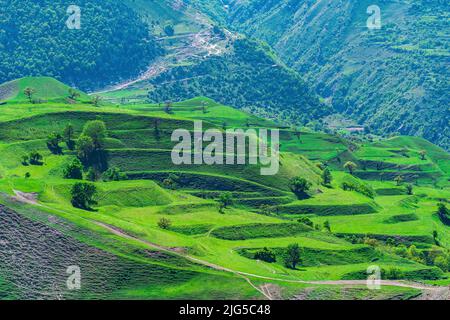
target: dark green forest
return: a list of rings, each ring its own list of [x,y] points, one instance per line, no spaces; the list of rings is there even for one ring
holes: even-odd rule
[[[84,90],[93,90],[118,81],[134,77],[144,70],[148,64],[160,51],[153,38],[149,35],[148,28],[131,9],[117,1],[106,0],[102,1],[80,0],[75,3],[81,8],[81,29],[70,29],[65,25],[69,15],[66,10],[73,2],[66,0],[0,0],[0,83],[26,76],[51,76]]]
[[[296,72],[292,71],[276,60],[271,53],[270,48],[258,42],[245,39],[239,39],[234,42],[232,51],[224,56],[212,57],[194,65],[177,67],[166,72],[151,81],[155,89],[149,92],[149,99],[154,102],[159,102],[172,99],[177,101],[200,96],[206,96],[224,104],[252,110],[252,112],[289,123],[306,123],[331,113],[331,108],[321,103],[318,98]]]

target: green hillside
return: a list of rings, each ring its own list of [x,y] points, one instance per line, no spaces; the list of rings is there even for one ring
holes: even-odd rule
[[[233,42],[232,52],[219,57],[213,57],[194,65],[176,67],[162,74],[149,82],[153,88],[149,90],[148,98],[152,102],[158,102],[172,99],[177,101],[199,96],[207,96],[221,103],[248,110],[255,114],[260,114],[286,123],[305,124],[316,119],[321,118],[331,113],[332,109],[321,103],[298,74],[279,63],[268,48],[257,42],[246,39],[239,39]]]
[[[261,176],[261,165],[173,165],[171,152],[175,144],[170,138],[175,129],[193,130],[195,120],[203,120],[203,127],[222,132],[226,129],[280,128],[277,124],[203,97],[175,103],[168,108],[162,104],[140,103],[118,103],[129,96],[128,90],[107,93],[106,97],[115,99],[115,104],[103,102],[97,106],[80,102],[64,102],[67,88],[54,80],[43,78],[28,78],[14,83],[36,84],[36,94],[45,87],[47,100],[31,104],[25,100],[12,99],[1,105],[0,128],[0,234],[5,235],[10,250],[26,247],[28,259],[20,261],[0,250],[0,299],[8,294],[17,298],[54,298],[55,293],[64,298],[104,299],[109,298],[155,299],[290,299],[302,294],[312,299],[345,297],[351,299],[409,299],[422,293],[418,289],[390,284],[375,292],[365,288],[366,271],[369,266],[380,265],[384,279],[448,284],[450,232],[437,213],[437,203],[448,205],[450,195],[448,153],[422,139],[402,136],[380,141],[351,142],[340,136],[282,129],[280,135],[279,172],[274,176]],[[40,260],[55,266],[54,270],[66,270],[65,261],[83,267],[87,283],[81,291],[67,291],[57,271],[38,276],[28,286],[21,283],[41,265]],[[84,159],[79,148],[93,122],[104,122],[107,136],[100,140],[101,150],[96,158]],[[71,191],[79,181],[96,186],[95,202],[89,210],[76,208]],[[65,142],[59,141],[59,149],[50,144],[57,133],[63,134],[69,123],[72,127],[76,150],[70,150]],[[83,161],[82,180],[64,178],[68,167],[78,157]],[[285,259],[290,244],[298,244],[301,260],[296,268],[286,264]],[[291,183],[295,177],[304,178],[311,186],[303,193],[293,193]],[[322,178],[327,167],[333,179],[327,185]],[[348,160],[356,164],[351,175],[344,166]],[[268,249],[274,261],[263,260]],[[43,158],[32,162],[36,150]],[[223,206],[224,195],[233,199]],[[113,167],[119,174],[114,178],[111,174]],[[354,280],[352,285],[345,284],[344,280]],[[372,161],[382,164],[372,168]],[[53,282],[58,289],[49,289]]]
[[[246,38],[221,27],[195,6],[182,2],[173,3],[165,0],[155,1],[125,1],[127,5],[134,10],[157,38],[165,53],[150,65],[147,72],[132,81],[121,83],[99,93],[110,101],[122,103],[141,102],[162,103],[167,101],[178,102],[201,96],[209,97],[222,104],[245,110],[257,115],[295,125],[304,125],[333,113],[332,108],[323,103],[299,74],[285,66],[272,49],[262,42]]]
[[[296,70],[328,101],[341,113],[370,128],[373,133],[384,134],[390,133],[421,136],[449,150],[448,74],[448,61],[450,53],[445,32],[449,26],[449,8],[447,3],[440,1],[396,1],[384,0],[377,3],[381,11],[382,29],[369,30],[366,25],[369,15],[366,9],[375,3],[368,1],[355,1],[343,2],[328,0],[319,1],[255,0],[240,2],[228,1],[226,11],[222,1],[211,1],[191,0],[195,6],[214,17],[218,22],[234,30],[268,42],[285,63]]]

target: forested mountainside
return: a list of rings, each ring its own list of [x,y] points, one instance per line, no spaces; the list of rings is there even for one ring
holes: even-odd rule
[[[51,76],[82,89],[91,90],[125,79],[135,77],[147,68],[148,63],[161,52],[153,38],[149,35],[147,26],[134,11],[117,1],[105,0],[106,1],[80,0],[75,3],[81,8],[80,29],[69,29],[65,24],[70,15],[67,10],[73,2],[66,0],[0,0],[1,9],[0,14],[0,83],[29,75],[40,75]]]
[[[134,9],[147,24],[152,33],[156,36],[167,54],[150,67],[150,75],[133,84],[129,89],[138,89],[137,92],[148,91],[147,99],[151,102],[180,101],[199,96],[205,96],[227,105],[242,109],[250,110],[255,114],[297,125],[303,125],[333,113],[332,108],[320,102],[317,95],[296,71],[287,67],[270,47],[256,40],[249,40],[237,33],[231,33],[225,28],[218,27],[208,15],[200,12],[185,2],[130,0],[125,2],[130,8]]]
[[[272,0],[230,1],[224,3],[220,1],[206,3],[200,0],[190,0],[194,5],[210,14],[219,22],[246,34],[268,42],[282,59],[313,84],[320,95],[329,99],[337,110],[355,119],[377,133],[397,133],[422,136],[449,150],[450,146],[449,117],[449,68],[450,56],[448,38],[450,6],[447,1],[396,1],[384,0],[376,2],[381,10],[382,29],[369,30],[365,24],[370,15],[366,11],[373,1],[299,0]]]
[[[238,39],[233,42],[231,51],[222,56],[211,57],[196,64],[172,68],[150,81],[155,88],[149,92],[149,101],[156,102],[171,100],[179,101],[198,96],[206,96],[224,104],[247,109],[254,113],[293,124],[304,124],[327,115],[333,112],[330,107],[320,102],[317,96],[309,88],[297,73],[278,63],[266,48],[257,42],[246,39]]]

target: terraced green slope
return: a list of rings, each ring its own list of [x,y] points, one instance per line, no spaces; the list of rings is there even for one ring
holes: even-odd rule
[[[121,297],[142,298],[269,298],[261,287],[268,284],[274,285],[280,297],[291,298],[308,289],[317,296],[339,296],[342,292],[330,285],[320,286],[313,281],[320,280],[362,279],[369,265],[380,265],[387,277],[445,282],[445,272],[434,265],[433,255],[447,250],[450,244],[448,229],[436,215],[436,204],[450,197],[445,152],[414,138],[403,137],[360,144],[351,143],[340,137],[316,133],[296,132],[285,129],[281,132],[280,172],[274,176],[260,176],[259,166],[176,166],[171,163],[170,152],[174,145],[170,140],[171,131],[180,128],[192,130],[194,120],[204,119],[204,128],[223,130],[224,120],[227,128],[277,128],[277,124],[219,104],[207,98],[199,98],[174,104],[170,113],[164,112],[164,106],[156,104],[103,104],[98,107],[81,103],[69,103],[60,97],[59,103],[49,102],[29,105],[26,101],[4,103],[0,120],[0,181],[1,203],[10,208],[0,210],[0,219],[7,214],[15,216],[25,228],[16,234],[8,227],[9,235],[20,238],[29,231],[27,219],[42,223],[34,227],[39,232],[48,233],[57,230],[62,236],[77,238],[77,247],[94,253],[87,264],[103,266],[102,257],[106,256],[133,271],[125,277],[118,269],[111,274],[116,285],[100,291],[86,291],[79,293],[87,298]],[[107,128],[106,150],[109,167],[117,166],[129,175],[126,180],[112,182],[96,181],[98,204],[89,212],[71,206],[70,189],[77,181],[63,178],[63,170],[77,155],[62,144],[62,155],[51,154],[46,145],[47,134],[62,131],[67,124],[72,123],[77,138],[84,125],[90,120],[103,120]],[[406,181],[399,186],[390,179],[358,179],[365,170],[360,166],[379,152],[386,156],[386,162],[396,163],[395,171],[400,173],[429,168],[438,178],[436,185],[429,179],[418,179],[411,196],[405,193]],[[14,271],[15,267],[0,260],[0,297],[5,287],[13,286],[15,295],[26,297],[33,296],[32,287],[19,288],[17,280],[23,276]],[[294,243],[300,244],[302,260],[297,270],[287,268],[283,262],[287,246]],[[306,199],[299,199],[290,191],[289,181],[298,175],[312,183]],[[380,294],[384,299],[398,295],[407,298],[418,295],[415,290],[386,287]],[[43,165],[22,165],[22,156],[36,150],[43,155]],[[255,253],[265,247],[274,252],[276,261],[272,263],[255,260]],[[43,245],[34,251],[37,260],[46,258],[48,242],[27,237],[28,241]],[[226,191],[230,193],[235,201],[225,209],[219,210],[219,197]],[[329,186],[323,186],[321,179],[323,166],[328,164],[334,179]],[[353,176],[345,172],[343,165],[350,158],[358,164]],[[356,286],[351,295],[360,299],[374,294]],[[426,160],[416,159],[418,148],[427,150]],[[165,229],[158,225],[163,217],[172,223]],[[400,147],[409,149],[404,151],[410,158],[394,151]],[[391,173],[391,167],[380,167],[379,173]],[[403,168],[407,159],[417,167]],[[8,225],[0,223],[0,230],[5,232]],[[285,282],[301,279],[312,283]],[[168,178],[174,179],[175,184],[166,184]],[[344,182],[352,188],[343,188]],[[330,230],[324,227],[329,222]]]

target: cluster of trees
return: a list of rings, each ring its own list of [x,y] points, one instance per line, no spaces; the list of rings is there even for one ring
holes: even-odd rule
[[[76,145],[76,152],[78,157],[85,167],[92,167],[100,172],[105,170],[107,168],[105,147],[107,135],[106,127],[103,121],[99,120],[94,120],[86,123],[81,134],[78,139]]]
[[[162,52],[155,40],[149,33],[147,26],[134,11],[121,2],[109,0],[102,1],[88,0],[81,0],[76,3],[82,9],[81,28],[77,30],[71,30],[66,27],[66,20],[70,17],[65,13],[70,3],[64,0],[10,0],[0,13],[0,79],[0,83],[26,76],[39,75],[51,76],[84,90],[92,90],[120,80],[135,77],[145,69],[150,61]]]
[[[69,150],[76,151],[77,158],[67,165],[64,171],[64,177],[70,179],[76,179],[80,176],[80,172],[84,167],[87,168],[91,167],[102,172],[107,169],[106,155],[105,148],[107,133],[106,127],[103,121],[95,120],[86,123],[80,136],[75,140],[75,130],[73,125],[69,124],[65,127],[62,133],[52,132],[47,138],[46,143],[49,150],[54,154],[62,154],[62,148],[60,144],[64,142]],[[106,180],[119,180],[122,176],[120,172],[117,168],[113,168],[105,174]]]
[[[302,223],[318,231],[325,230],[331,233],[331,225],[329,221],[328,220],[324,221],[324,222],[322,226],[319,224],[314,224],[314,222],[310,219],[307,217],[302,217],[298,219],[297,222]]]
[[[74,127],[69,123],[64,129],[62,133],[54,132],[48,135],[46,142],[48,148],[52,154],[59,155],[63,154],[63,150],[60,144],[64,142],[69,150],[73,151],[75,147],[74,132]]]
[[[430,266],[436,266],[445,272],[450,271],[450,252],[448,249],[438,246],[439,242],[438,240],[439,236],[437,231],[433,231],[433,237],[437,245],[435,245],[430,249],[419,249],[416,245],[412,244],[408,246],[392,238],[387,238],[384,242],[367,236],[363,237],[351,236],[345,238],[354,244],[365,244],[374,247],[382,248],[386,251],[416,262]]]
[[[450,271],[450,252],[446,249],[437,246],[433,246],[430,250],[420,250],[414,245],[407,247],[403,245],[400,245],[394,248],[394,253],[398,255],[420,263],[425,264],[431,266],[435,266],[439,268],[445,272]]]
[[[87,180],[94,182],[100,178],[104,181],[116,181],[125,180],[129,177],[117,167],[108,168],[106,153],[105,149],[106,145],[107,131],[106,126],[102,120],[88,121],[84,126],[81,135],[75,140],[74,127],[69,123],[65,128],[62,135],[54,134],[50,135],[47,144],[50,150],[60,150],[59,143],[64,140],[68,148],[76,152],[77,158],[73,159],[63,170],[63,177],[66,179],[82,180],[84,175]],[[73,206],[85,210],[89,210],[92,205],[96,204],[95,197],[97,190],[93,184],[79,182],[73,185],[71,192],[72,198],[71,202]]]
[[[170,173],[168,177],[167,178],[163,180],[163,186],[167,188],[172,190],[176,190],[179,186],[179,185],[180,178],[176,174]]]

